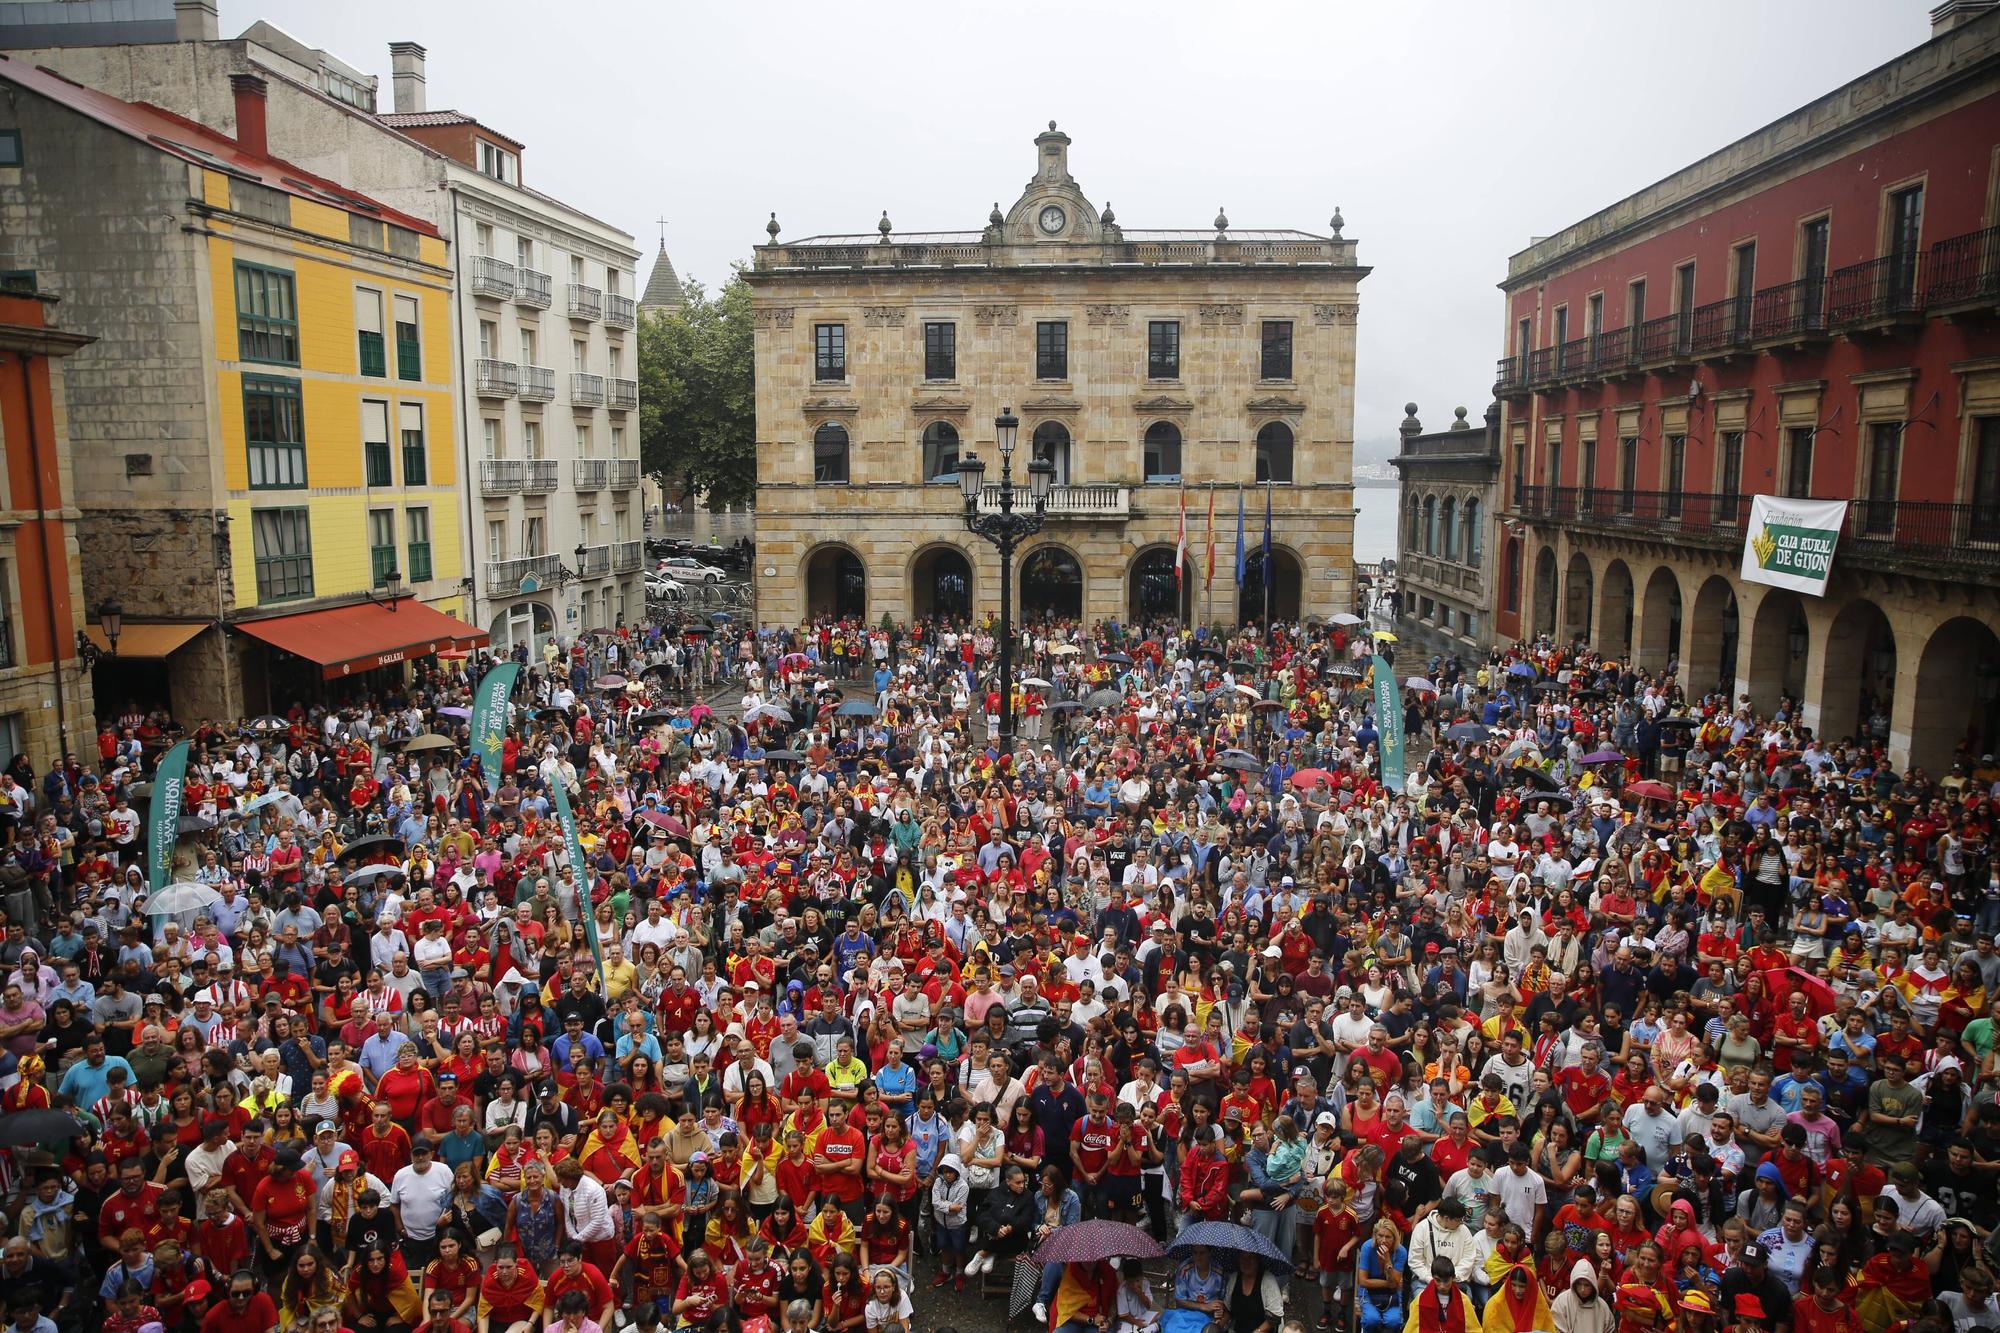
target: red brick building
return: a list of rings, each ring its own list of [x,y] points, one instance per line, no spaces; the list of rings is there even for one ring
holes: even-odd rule
[[[1943,5],[1926,44],[1511,258],[1506,282],[1506,341],[1495,390],[1503,405],[1501,507],[1493,608],[1497,638],[1581,637],[1656,674],[1673,665],[1688,693],[1746,696],[1763,712],[1790,696],[1823,738],[1884,733],[1895,761],[1941,772],[1961,746],[1976,754],[2000,746],[2000,258],[2000,9]],[[1755,494],[1851,500],[1825,597],[1806,596],[1738,578],[1745,524]]]

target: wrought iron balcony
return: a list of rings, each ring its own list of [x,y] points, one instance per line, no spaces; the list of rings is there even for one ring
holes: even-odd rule
[[[476,390],[479,396],[485,398],[502,398],[515,396],[519,386],[518,369],[516,363],[484,358],[478,358],[475,365]]]
[[[621,378],[610,378],[607,382],[608,406],[614,410],[623,411],[636,410],[638,406],[639,387],[637,379]]]
[[[584,578],[601,577],[611,572],[612,560],[612,547],[609,543],[582,547],[582,561],[577,573]]]
[[[615,459],[610,461],[610,486],[614,489],[630,489],[639,485],[641,473],[639,459]]]
[[[514,295],[516,288],[516,271],[514,266],[489,256],[475,256],[468,286],[474,294],[509,299]]]
[[[609,460],[597,459],[577,459],[573,464],[574,486],[577,491],[590,491],[602,489],[609,483]]]
[[[525,402],[544,402],[552,400],[555,395],[554,371],[550,368],[524,364],[520,367],[519,396]]]
[[[482,494],[492,495],[516,493],[522,489],[525,473],[525,460],[515,459],[486,459],[480,461],[479,470],[480,487]]]
[[[604,298],[604,322],[609,326],[631,329],[636,326],[636,302],[631,298],[615,294],[607,294]]]
[[[529,493],[546,493],[556,491],[559,481],[559,463],[552,459],[526,459],[526,471],[523,484],[523,491]]]
[[[1499,396],[1508,396],[1526,392],[1529,387],[1524,359],[1516,357],[1503,357],[1497,363],[1494,393]]]
[[[1685,357],[1687,352],[1682,319],[1677,313],[1646,320],[1639,327],[1634,359],[1641,364],[1669,364]]]
[[[1739,349],[1747,338],[1753,294],[1745,293],[1739,297],[1733,297],[1696,307],[1689,322],[1690,334],[1690,351],[1697,356],[1715,356]]]
[[[643,542],[638,540],[627,540],[614,543],[611,549],[611,560],[613,571],[621,573],[637,572],[643,565],[644,561]]]
[[[1130,490],[1124,486],[1105,484],[1051,485],[1045,511],[1048,516],[1075,519],[1126,519],[1130,512]],[[982,490],[978,510],[983,513],[999,513],[999,485],[986,485]],[[1026,496],[1018,488],[1015,496],[1017,508],[1027,503]]]
[[[1907,566],[1930,570],[2000,571],[2000,502],[1961,503],[1855,499],[1848,506],[1835,561],[1864,561],[1871,566]],[[1646,533],[1655,539],[1684,544],[1731,547],[1740,544],[1751,507],[1751,496],[1702,493],[1517,486],[1513,512],[1528,521],[1558,523],[1574,528]]]
[[[517,272],[518,285],[515,297],[517,304],[547,310],[552,304],[552,280],[549,274],[526,268],[519,268]]]
[[[1885,324],[1922,318],[1924,292],[1922,279],[1924,256],[1919,253],[1891,254],[1834,271],[1830,284],[1830,323],[1836,329]]]
[[[1756,293],[1752,310],[1750,335],[1754,342],[1800,340],[1825,336],[1827,331],[1827,280],[1823,275],[1763,289]]]
[[[1631,345],[1631,332],[1628,327],[1598,333],[1592,355],[1594,364],[1600,374],[1614,375],[1622,371],[1630,359]]]
[[[1590,356],[1590,339],[1579,338],[1564,342],[1557,347],[1555,373],[1559,379],[1593,378],[1597,370]]]
[[[560,559],[554,555],[539,555],[487,562],[487,582],[490,588],[499,591],[512,591],[518,589],[524,579],[533,578],[544,587],[553,581]]]
[[[603,308],[602,291],[597,288],[570,283],[568,287],[568,315],[574,319],[596,320],[601,317]]]
[[[570,402],[575,406],[603,406],[606,400],[605,381],[603,376],[584,373],[572,373],[570,380]]]
[[[1932,247],[1929,257],[1929,281],[1928,304],[1934,307],[1971,302],[1990,302],[2000,297],[2000,227],[1989,228],[1940,241]]]

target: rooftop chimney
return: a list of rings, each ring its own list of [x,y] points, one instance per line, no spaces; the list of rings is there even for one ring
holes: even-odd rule
[[[1937,37],[1974,20],[2000,7],[2000,0],[1946,0],[1931,11],[1932,36]]]
[[[264,79],[254,74],[232,74],[229,79],[235,102],[236,137],[239,147],[246,153],[260,157],[269,156],[267,137],[267,85]]]
[[[390,46],[394,95],[394,111],[399,114],[427,111],[425,64],[425,47],[413,42],[392,42]]]
[[[173,5],[177,40],[182,42],[219,40],[218,0],[176,0]]]

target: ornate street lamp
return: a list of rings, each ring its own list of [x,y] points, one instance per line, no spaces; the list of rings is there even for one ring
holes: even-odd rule
[[[1019,422],[1008,407],[995,419],[996,445],[1002,460],[995,505],[990,512],[983,509],[985,463],[970,452],[960,458],[956,471],[964,500],[964,521],[968,530],[997,547],[1000,559],[1000,743],[1002,752],[1011,755],[1014,747],[1012,606],[1013,560],[1021,541],[1041,529],[1045,521],[1047,500],[1055,469],[1048,459],[1035,459],[1027,466],[1028,482],[1025,495],[1018,492],[1012,474],[1012,460],[1017,446]],[[1017,497],[1024,507],[1017,513]]]

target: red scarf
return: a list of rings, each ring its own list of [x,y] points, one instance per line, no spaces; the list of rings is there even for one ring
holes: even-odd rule
[[[1439,1293],[1441,1284],[1434,1281],[1426,1286],[1418,1301],[1418,1333],[1446,1333],[1444,1303]],[[1449,1333],[1462,1333],[1463,1319],[1455,1318]],[[1454,1315],[1457,1316],[1458,1297],[1454,1286]],[[1527,1328],[1532,1326],[1532,1310],[1529,1321],[1516,1327]]]

